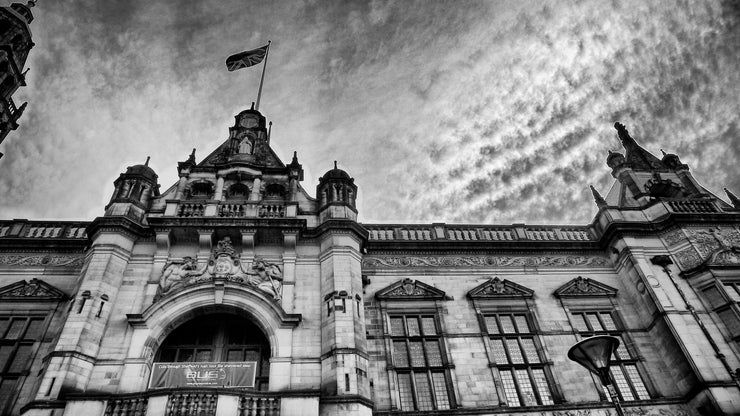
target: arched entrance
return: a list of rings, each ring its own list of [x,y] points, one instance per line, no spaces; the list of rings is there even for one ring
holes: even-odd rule
[[[237,315],[221,313],[200,316],[184,323],[175,329],[162,343],[155,357],[155,362],[225,362],[256,361],[258,364],[256,368],[255,389],[263,391],[268,390],[270,347],[269,342],[261,330],[249,320]]]

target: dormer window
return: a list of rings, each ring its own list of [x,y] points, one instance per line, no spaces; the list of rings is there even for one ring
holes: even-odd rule
[[[248,199],[250,192],[248,186],[242,183],[236,183],[228,188],[227,195],[227,199],[231,200],[235,200]]]
[[[283,199],[286,193],[285,189],[282,185],[278,184],[270,184],[265,188],[265,192],[264,199]]]
[[[190,197],[197,199],[209,199],[213,194],[213,185],[209,182],[200,182],[192,184],[190,191]]]

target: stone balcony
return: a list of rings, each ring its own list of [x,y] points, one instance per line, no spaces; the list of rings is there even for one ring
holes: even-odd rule
[[[227,201],[205,200],[166,200],[167,204],[165,210],[165,216],[186,217],[259,218],[296,218],[298,205],[295,203],[286,203],[280,200],[246,201]]]

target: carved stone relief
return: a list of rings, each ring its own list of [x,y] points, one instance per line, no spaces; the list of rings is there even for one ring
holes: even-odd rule
[[[612,265],[606,257],[553,255],[551,256],[523,256],[519,257],[509,256],[366,256],[363,260],[363,266],[368,267],[523,267],[527,266],[552,267],[606,267]]]
[[[181,260],[169,262],[163,269],[160,279],[158,298],[164,296],[175,288],[212,280],[218,278],[255,287],[273,296],[275,300],[281,300],[283,274],[280,268],[277,264],[270,263],[259,257],[255,258],[249,267],[245,268],[232,245],[230,239],[227,237],[217,243],[213,250],[208,263],[201,269],[197,271],[197,263],[192,257],[185,257]]]
[[[723,265],[731,265],[740,264],[740,231],[735,228],[718,226],[707,228],[694,228],[684,229],[693,247],[685,249],[676,254],[679,265],[684,269],[695,267],[705,261],[712,264]]]
[[[41,254],[23,254],[21,255],[0,255],[0,265],[15,266],[31,266],[54,267],[67,267],[82,266],[84,258],[82,255],[63,255]]]
[[[687,238],[682,229],[678,228],[679,229],[674,229],[666,233],[661,236],[665,243],[669,246],[673,246],[678,244],[686,240]]]

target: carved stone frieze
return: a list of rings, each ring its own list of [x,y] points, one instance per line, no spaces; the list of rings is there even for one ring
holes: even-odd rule
[[[506,279],[502,280],[498,277],[495,277],[478,286],[468,292],[468,297],[475,299],[496,298],[522,298],[520,297],[530,298],[533,296],[534,292],[530,289],[510,281]]]
[[[23,280],[7,286],[0,288],[0,299],[7,300],[17,299],[26,300],[33,300],[37,299],[46,300],[59,300],[67,297],[62,291],[51,285],[43,281],[34,278],[27,282]]]
[[[283,274],[279,266],[258,257],[254,259],[250,266],[245,268],[238,255],[232,245],[230,240],[227,236],[217,244],[212,251],[208,264],[198,270],[196,260],[189,257],[167,263],[163,269],[160,279],[158,299],[178,287],[182,287],[212,280],[218,278],[255,287],[273,296],[276,301],[281,299]]]
[[[674,246],[687,239],[687,238],[684,232],[681,228],[677,228],[670,231],[666,233],[661,236],[665,243],[669,246]]]
[[[13,255],[8,254],[4,255],[0,255],[0,265],[11,266],[20,266],[63,267],[69,267],[82,266],[84,259],[83,255],[64,255],[42,254],[23,254]]]
[[[551,255],[549,256],[366,256],[363,260],[363,266],[368,267],[487,267],[603,267],[612,265],[606,257],[569,255]]]
[[[579,297],[602,296],[616,296],[617,292],[617,289],[589,278],[585,278],[579,276],[559,288],[554,292],[556,297]]]
[[[675,258],[682,269],[688,269],[694,267],[698,265],[702,262],[702,258],[693,247],[689,247],[675,254]]]
[[[378,291],[376,294],[376,298],[383,300],[399,300],[422,299],[444,299],[446,296],[444,292],[434,287],[419,281],[406,278]]]
[[[686,229],[689,239],[703,258],[705,258],[715,251],[722,250],[727,250],[736,247],[740,247],[740,232],[736,228],[724,227],[712,227],[708,228],[694,228]]]

